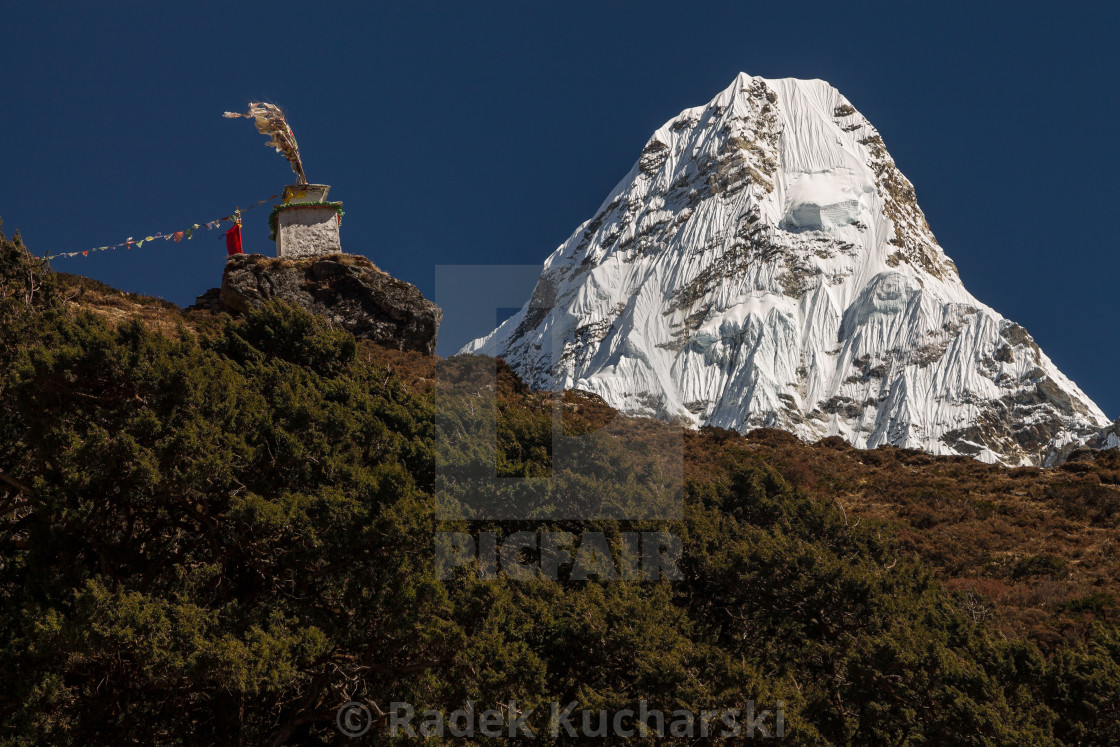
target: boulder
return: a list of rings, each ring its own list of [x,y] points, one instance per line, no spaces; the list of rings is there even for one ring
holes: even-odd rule
[[[227,310],[220,300],[220,288],[211,288],[201,295],[197,296],[195,302],[192,306],[187,307],[187,311],[200,311],[223,312]]]
[[[218,297],[222,306],[231,313],[244,313],[272,299],[277,299],[325,318],[359,337],[400,350],[413,350],[429,354],[434,354],[442,313],[438,306],[425,298],[416,287],[383,272],[364,256],[335,253],[298,259],[268,257],[260,254],[231,255],[227,263]]]

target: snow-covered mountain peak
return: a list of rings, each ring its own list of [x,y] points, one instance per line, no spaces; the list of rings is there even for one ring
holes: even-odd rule
[[[530,302],[492,333],[463,350],[503,356],[532,386],[572,387],[594,392],[625,412],[745,430],[760,426],[783,427],[809,440],[839,434],[860,447],[890,443],[1017,464],[1049,462],[1109,424],[1103,413],[1049,361],[1026,332],[971,296],[929,228],[910,183],[897,168],[877,131],[835,88],[820,80],[764,79],[741,74],[706,105],[685,110],[653,133],[635,163],[595,214],[549,257]]]

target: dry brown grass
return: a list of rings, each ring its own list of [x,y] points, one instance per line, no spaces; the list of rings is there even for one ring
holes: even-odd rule
[[[436,361],[440,358],[415,351],[402,351],[382,346],[367,340],[358,340],[358,357],[367,364],[383,367],[394,372],[401,381],[411,390],[422,393],[431,392],[434,386]]]
[[[1053,635],[1054,623],[1067,627],[1061,616],[1088,598],[1120,600],[1120,451],[1078,452],[1069,463],[1053,469],[1009,468],[982,464],[966,457],[939,457],[889,446],[861,452],[835,437],[810,446],[783,432],[759,430],[742,437],[748,448],[776,468],[791,482],[824,499],[838,501],[854,521],[879,520],[894,526],[904,551],[931,567],[949,588],[970,594],[999,613],[1004,630],[1044,638]]]
[[[71,308],[89,311],[115,326],[127,321],[138,320],[152,330],[168,336],[177,336],[180,329],[185,329],[190,333],[197,331],[189,316],[183,314],[176,304],[158,298],[120,291],[100,281],[66,273],[58,273],[62,296]]]

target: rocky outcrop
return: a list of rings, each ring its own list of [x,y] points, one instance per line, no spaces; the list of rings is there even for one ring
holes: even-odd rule
[[[184,309],[187,311],[207,311],[215,313],[227,312],[228,310],[221,301],[220,296],[221,288],[211,288],[201,295],[197,296],[194,304]]]
[[[324,317],[358,337],[401,350],[413,350],[429,354],[434,354],[442,313],[438,306],[425,298],[416,287],[385,273],[363,256],[343,254],[330,254],[300,259],[272,258],[257,254],[231,256],[227,263],[220,290],[211,290],[199,297],[194,308],[243,313],[272,299],[277,299]]]

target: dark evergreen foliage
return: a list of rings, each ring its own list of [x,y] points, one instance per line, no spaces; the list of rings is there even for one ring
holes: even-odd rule
[[[169,335],[130,321],[114,325],[64,300],[50,272],[27,254],[17,237],[0,246],[0,672],[0,742],[8,744],[346,744],[335,726],[336,708],[352,699],[381,705],[397,699],[448,711],[474,700],[479,711],[515,700],[525,709],[578,699],[587,709],[635,707],[640,698],[663,710],[785,705],[787,742],[799,744],[1100,744],[1120,742],[1120,631],[1101,621],[1086,636],[1045,652],[1025,640],[1007,640],[965,612],[925,569],[902,558],[885,526],[852,522],[834,505],[804,492],[736,441],[709,432],[686,484],[683,519],[662,526],[683,538],[682,580],[670,583],[481,580],[469,571],[439,582],[433,567],[432,532],[466,526],[436,523],[433,494],[435,459],[434,394],[410,390],[389,368],[363,360],[352,337],[303,312],[280,305]],[[550,471],[551,407],[502,370],[498,468],[503,475],[543,475]],[[617,544],[620,522],[539,522],[474,526],[504,532],[525,528],[604,531]],[[1040,554],[1022,573],[1051,573],[1058,561]],[[619,455],[604,441],[602,468],[619,465]],[[382,720],[366,739],[388,742]]]

